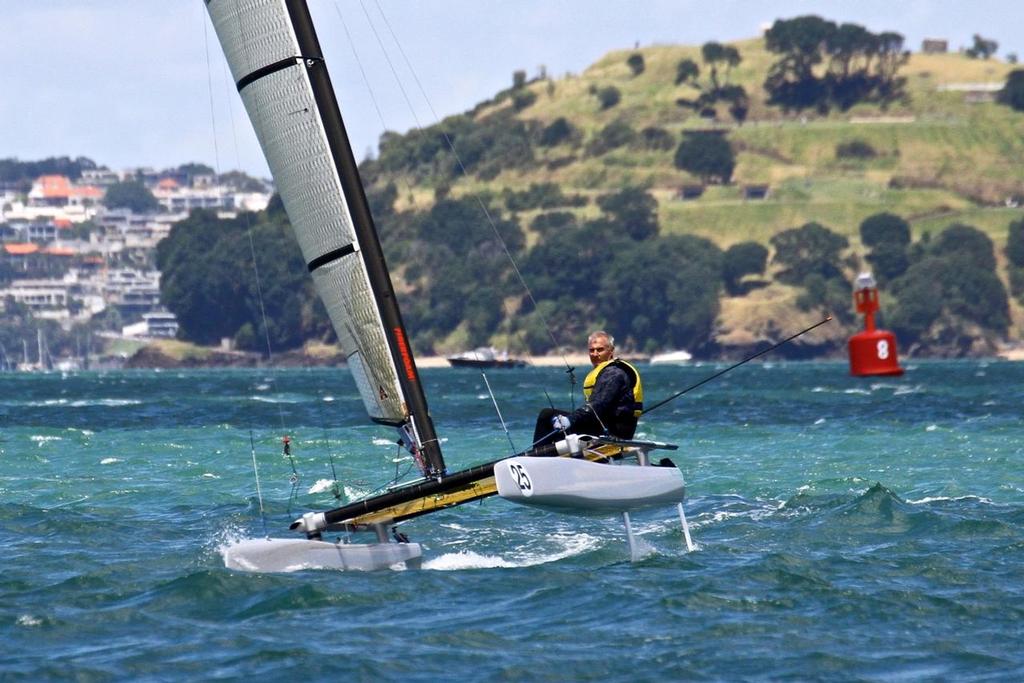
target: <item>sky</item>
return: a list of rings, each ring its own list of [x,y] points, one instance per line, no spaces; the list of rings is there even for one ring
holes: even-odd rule
[[[998,55],[1024,54],[1024,3],[1016,0],[316,0],[308,0],[356,156],[360,159],[372,151],[383,130],[405,131],[466,110],[511,84],[516,69],[535,75],[543,65],[551,77],[580,72],[611,50],[656,44],[722,42],[758,36],[774,19],[815,14],[834,21],[859,23],[876,32],[891,30],[904,34],[907,48],[919,50],[923,38],[947,38],[952,50],[971,44],[974,33],[999,42]],[[233,85],[202,0],[0,0],[5,31],[0,47],[0,157],[32,161],[54,156],[85,156],[114,170],[139,167],[168,168],[189,162],[205,163],[220,172],[238,169],[263,178],[270,174]]]

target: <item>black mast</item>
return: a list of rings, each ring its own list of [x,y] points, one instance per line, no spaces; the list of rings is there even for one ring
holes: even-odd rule
[[[286,0],[286,6],[296,34],[302,61],[308,75],[330,149],[352,217],[354,231],[357,237],[373,294],[378,306],[390,352],[407,405],[409,414],[420,440],[427,475],[442,476],[446,468],[424,394],[377,233],[345,128],[308,7],[305,0]],[[321,264],[313,262],[311,270]]]

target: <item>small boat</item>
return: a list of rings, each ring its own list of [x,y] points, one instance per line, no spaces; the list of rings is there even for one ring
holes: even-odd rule
[[[682,364],[692,361],[692,354],[684,350],[677,350],[653,355],[650,360],[650,364]]]
[[[446,357],[449,364],[454,367],[501,368],[523,367],[529,364],[526,360],[510,357],[507,351],[499,351],[493,347],[480,347],[476,349],[452,356]]]

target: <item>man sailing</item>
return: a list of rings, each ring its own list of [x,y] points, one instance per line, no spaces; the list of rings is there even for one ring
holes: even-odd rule
[[[593,367],[583,382],[584,405],[572,412],[551,408],[542,409],[538,417],[534,434],[534,445],[549,444],[564,438],[566,434],[587,434],[597,436],[608,435],[623,439],[631,439],[634,435],[639,417],[642,413],[643,390],[639,372],[630,364],[614,356],[614,340],[606,331],[595,331],[588,337],[588,353]]]

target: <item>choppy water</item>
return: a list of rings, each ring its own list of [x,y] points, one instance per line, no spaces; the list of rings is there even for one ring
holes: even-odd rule
[[[425,547],[425,569],[366,574],[316,571],[260,576],[226,570],[219,550],[234,539],[264,534],[250,460],[250,429],[256,447],[270,532],[279,536],[296,513],[332,505],[330,453],[345,495],[365,494],[404,468],[386,430],[365,423],[360,402],[344,370],[212,371],[0,376],[0,636],[0,678],[7,680],[604,680],[1024,680],[1024,388],[1024,364],[997,362],[913,363],[903,379],[852,380],[842,364],[779,363],[745,366],[648,416],[640,430],[649,438],[676,442],[689,486],[688,512],[698,550],[687,555],[673,509],[633,515],[648,555],[630,564],[622,524],[615,518],[561,516],[492,499],[416,520],[402,528]],[[448,463],[457,469],[510,451],[478,372],[446,369],[423,372]],[[517,447],[525,447],[546,388],[557,401],[567,395],[560,370],[530,369],[488,374]],[[646,369],[644,382],[653,401],[716,371],[710,366]],[[298,498],[292,501],[291,465],[279,452],[282,432],[293,435]]]

